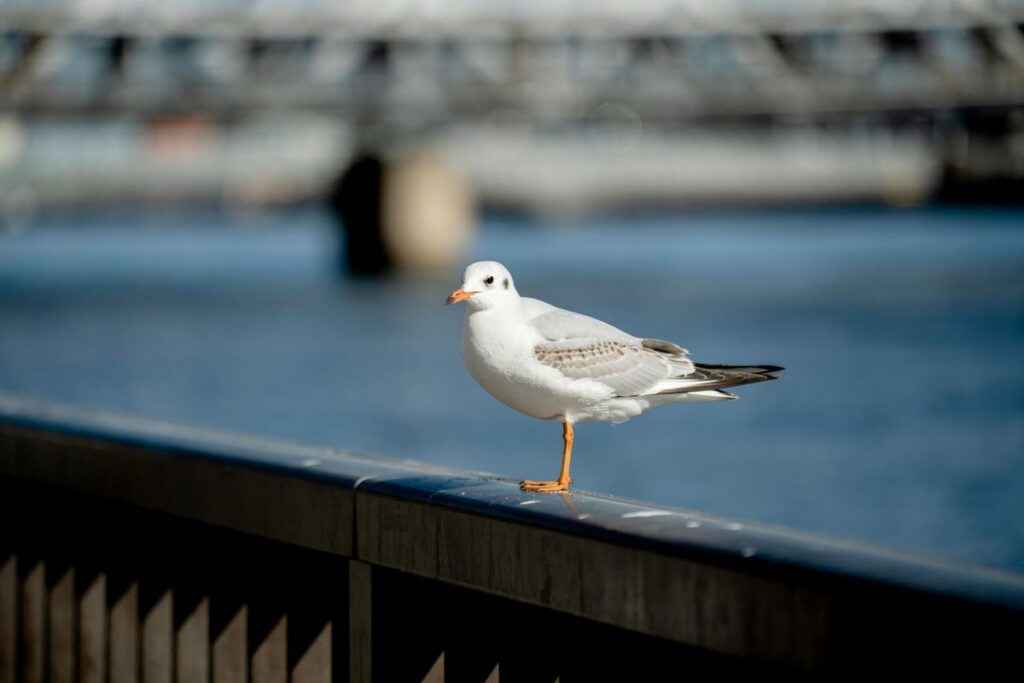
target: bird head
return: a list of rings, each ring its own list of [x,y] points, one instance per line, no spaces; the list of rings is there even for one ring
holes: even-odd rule
[[[481,261],[469,265],[464,274],[462,285],[447,298],[446,305],[467,300],[467,305],[473,309],[492,308],[519,298],[510,273],[502,264],[494,261]]]

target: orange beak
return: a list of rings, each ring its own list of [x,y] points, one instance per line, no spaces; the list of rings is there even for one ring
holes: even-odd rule
[[[476,291],[467,291],[461,288],[459,288],[450,294],[445,303],[447,305],[467,300],[477,293]]]

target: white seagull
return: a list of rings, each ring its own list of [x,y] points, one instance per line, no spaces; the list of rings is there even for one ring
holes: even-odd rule
[[[594,421],[623,422],[655,406],[678,402],[730,400],[738,398],[723,388],[774,379],[783,368],[772,365],[731,366],[694,363],[686,349],[666,341],[632,336],[600,320],[559,308],[539,300],[519,296],[509,270],[496,261],[483,261],[470,264],[464,274],[462,285],[449,296],[446,303],[468,302],[463,328],[463,358],[471,375],[485,390],[507,406],[539,419],[562,421],[564,446],[560,473],[556,481],[522,481],[519,487],[525,491],[565,491],[572,481],[569,472],[575,424]]]

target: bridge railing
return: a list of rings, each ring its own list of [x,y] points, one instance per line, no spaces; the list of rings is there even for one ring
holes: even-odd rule
[[[601,105],[610,102],[629,107],[647,125],[672,127],[681,122],[882,119],[896,115],[913,122],[937,109],[946,124],[952,112],[1020,108],[1024,83],[1024,5],[1018,2],[882,2],[863,0],[826,4],[814,1],[714,3],[695,1],[615,4],[485,3],[462,7],[401,2],[303,3],[300,10],[285,3],[190,3],[158,10],[138,0],[115,2],[0,0],[0,113],[31,117],[59,114],[98,118],[114,114],[137,116],[197,115],[229,121],[257,114],[301,111],[379,126],[381,122],[437,126],[456,121],[490,122],[507,114],[547,123],[602,123]]]
[[[940,670],[979,673],[1016,665],[1024,629],[1024,577],[753,524],[581,492],[563,495],[520,493],[513,481],[444,469],[46,405],[0,396],[0,681],[395,681],[634,680],[668,670],[683,675],[785,671],[797,674]]]

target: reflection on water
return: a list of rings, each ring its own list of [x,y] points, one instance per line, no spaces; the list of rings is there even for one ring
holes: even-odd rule
[[[663,407],[622,426],[584,425],[578,429],[573,473],[578,487],[907,547],[1024,571],[1024,416],[1024,211],[862,209],[697,215],[605,220],[549,226],[514,220],[486,219],[473,258],[495,258],[510,266],[521,292],[607,320],[631,332],[677,341],[708,363],[770,362],[788,367],[782,381],[742,388],[740,402]],[[31,232],[0,238],[0,390],[129,413],[422,460],[521,478],[553,477],[560,463],[560,426],[519,415],[486,396],[467,374],[460,358],[461,309],[441,305],[460,277],[372,282],[339,281],[333,277],[333,232],[327,215],[310,210],[263,218],[257,227],[224,226],[216,215],[197,212],[153,218],[102,215],[53,217]]]

